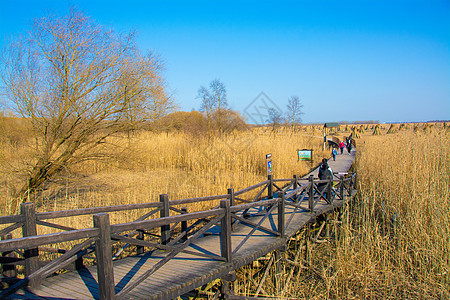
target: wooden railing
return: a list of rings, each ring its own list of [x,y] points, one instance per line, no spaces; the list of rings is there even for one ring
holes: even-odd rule
[[[288,179],[274,179],[270,174],[267,180],[241,190],[228,189],[227,194],[170,201],[167,194],[160,195],[158,202],[35,213],[34,203],[22,203],[19,215],[0,217],[0,224],[7,226],[0,231],[0,236],[4,237],[0,243],[0,262],[9,275],[15,275],[14,265],[24,265],[25,278],[21,280],[3,277],[2,279],[10,284],[9,288],[0,293],[0,298],[8,295],[27,285],[37,287],[47,277],[74,264],[76,269],[84,268],[83,258],[94,252],[97,265],[99,294],[100,299],[110,299],[123,297],[174,257],[181,252],[225,262],[230,262],[257,229],[273,236],[284,237],[286,229],[299,209],[305,209],[313,213],[318,202],[323,201],[331,205],[335,199],[342,199],[351,194],[356,182],[356,173],[336,174],[333,180],[318,180],[310,176],[306,181],[295,176]],[[136,246],[135,253],[140,254],[147,248],[167,251],[166,256],[150,269],[116,293],[114,283],[113,261],[130,245]],[[220,226],[220,240],[216,254],[207,254],[187,249],[187,247],[201,237],[213,226]],[[48,220],[93,214],[93,228],[78,229],[54,223]],[[145,210],[144,214],[132,222],[110,225],[109,213],[129,210]],[[238,221],[253,227],[238,245],[231,245],[231,239],[233,224]],[[206,201],[219,201],[219,205],[209,210],[189,213],[186,207],[178,208],[176,206]],[[263,227],[263,221],[276,211],[278,218],[277,230]],[[249,211],[256,207],[263,208],[264,213],[257,223],[249,219]],[[62,255],[51,261],[39,261],[39,252],[58,253]],[[58,229],[64,232],[37,235],[37,225]],[[70,250],[44,246],[64,242],[77,242]],[[295,208],[288,220],[284,219],[286,205]],[[22,227],[22,237],[11,239],[11,232]],[[118,242],[125,243],[111,256],[113,245]],[[159,218],[147,219],[158,212]],[[175,211],[178,215],[170,215],[170,211]]]

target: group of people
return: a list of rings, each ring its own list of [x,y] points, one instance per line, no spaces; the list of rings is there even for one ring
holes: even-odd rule
[[[351,136],[347,137],[346,136],[346,141],[340,141],[339,146],[339,148],[342,155],[344,152],[344,148],[347,148],[348,154],[350,155],[353,145],[353,140]],[[336,156],[338,155],[337,149],[335,148],[333,148],[331,154],[334,161],[335,161]]]
[[[333,177],[333,173],[331,168],[330,168],[328,164],[328,160],[325,158],[323,158],[321,166],[319,168],[318,176],[320,180],[328,180],[332,178]],[[349,137],[346,137],[345,142],[340,140],[339,147],[342,155],[344,152],[344,148],[347,148],[348,154],[350,155],[353,145],[353,140],[351,134]],[[332,152],[332,157],[334,161],[338,153],[337,149],[333,147]],[[322,190],[325,196],[325,190],[324,192],[323,187],[327,184],[325,183],[320,183],[318,187],[318,188]]]

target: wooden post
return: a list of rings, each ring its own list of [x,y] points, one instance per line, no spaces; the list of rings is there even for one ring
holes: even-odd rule
[[[280,191],[279,194],[280,197],[278,203],[278,231],[280,235],[280,237],[284,238],[285,234],[285,195],[284,191]]]
[[[37,235],[36,222],[35,211],[35,207],[34,203],[29,202],[21,204],[21,213],[24,217],[24,223],[22,231],[24,237],[34,236]],[[25,275],[28,276],[33,273],[39,269],[39,255],[38,248],[31,248],[33,249],[28,249],[24,251],[25,263]],[[33,281],[29,283],[31,287],[37,287],[37,281]]]
[[[234,192],[234,188],[228,188],[227,192],[229,196],[230,203],[230,207],[235,205],[235,199]],[[231,230],[235,229],[234,228],[234,223],[232,218],[231,220]]]
[[[136,247],[136,251],[138,255],[144,253],[144,246],[137,245]],[[138,234],[137,239],[140,240],[144,240],[144,232],[142,230],[138,230]]]
[[[185,235],[181,238],[180,242],[184,242],[187,241],[187,233],[186,231],[188,226],[187,225],[187,221],[182,221],[181,224],[181,233],[186,232]],[[187,207],[182,207],[181,210],[183,213],[187,213]]]
[[[6,277],[11,277],[13,278],[17,276],[17,272],[14,264],[2,264],[2,275]],[[7,257],[13,257],[15,258],[16,256],[14,252],[11,252],[7,254],[2,253],[2,256]],[[5,236],[2,236],[1,239],[4,240],[12,239],[12,235],[13,234],[9,233]]]
[[[77,258],[74,263],[75,267],[75,270],[81,270],[86,268],[83,261],[83,257],[81,256]]]
[[[235,204],[234,188],[228,188],[227,192],[229,195],[230,202],[230,206],[234,206]]]
[[[237,276],[236,271],[232,271],[228,273],[221,277],[221,279],[226,280],[232,282],[234,282],[237,278]]]
[[[341,200],[344,200],[344,177],[342,174],[340,177],[340,189],[339,191]]]
[[[329,238],[330,238],[330,213],[327,213],[325,216],[325,220],[326,224],[325,227],[326,237]]]
[[[221,299],[231,299],[231,294],[230,282],[227,280],[222,279],[222,285],[220,287]],[[217,298],[212,298],[215,299]]]
[[[296,174],[294,174],[293,177],[294,180],[293,187],[294,190],[297,189],[298,185],[298,180],[297,182],[298,178]]]
[[[167,194],[161,194],[160,197],[160,201],[162,204],[162,209],[160,212],[160,218],[168,217],[170,212],[169,211],[169,198]],[[170,225],[162,225],[161,228],[161,243],[165,245],[169,243],[170,239]]]
[[[231,271],[231,272],[221,277],[222,282],[222,286],[220,288],[222,299],[232,299],[233,293],[233,291],[231,287],[231,282],[234,282],[237,278],[236,272],[235,271]]]
[[[227,199],[225,199],[220,201],[220,208],[224,209],[225,210],[225,214],[221,221],[220,245],[221,247],[221,256],[225,258],[227,262],[230,262],[232,258],[231,235],[231,222],[230,201]]]
[[[114,274],[112,257],[111,236],[111,231],[109,217],[107,213],[94,214],[93,219],[94,227],[99,229],[100,233],[95,245],[95,252],[97,260],[98,287],[100,300],[115,299],[115,291]]]
[[[305,256],[306,256],[305,258],[308,264],[309,269],[310,268],[311,262],[311,222],[308,222],[307,227],[306,247]]]
[[[312,175],[310,175],[308,179],[308,180],[310,184],[308,196],[309,196],[308,203],[308,207],[311,212],[313,212],[314,207],[314,176]]]
[[[277,250],[275,252],[275,267],[276,271],[275,278],[275,283],[276,289],[278,293],[281,292],[281,275],[282,271],[281,266],[281,252],[283,251]]]
[[[269,184],[268,187],[268,199],[273,199],[273,177],[271,173],[270,175],[268,175]]]

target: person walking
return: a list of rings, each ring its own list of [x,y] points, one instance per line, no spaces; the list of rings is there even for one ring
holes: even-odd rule
[[[337,149],[333,147],[332,151],[331,155],[332,154],[333,161],[337,160],[336,159],[336,155],[338,155]]]
[[[344,141],[340,141],[339,146],[341,152],[341,156],[343,153],[345,145]]]
[[[331,169],[328,164],[328,162],[326,158],[324,158],[323,157],[321,167],[320,165],[318,174],[319,180],[328,180],[332,179],[333,175],[333,173]],[[328,196],[325,191],[325,186],[326,188],[327,183],[319,183],[317,187],[324,197],[328,197]]]
[[[347,148],[349,156],[351,154],[352,146],[352,139],[348,139],[347,144]]]

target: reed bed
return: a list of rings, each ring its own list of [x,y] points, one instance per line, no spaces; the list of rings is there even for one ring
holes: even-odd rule
[[[414,133],[410,131],[393,135],[367,137],[360,149],[356,166],[359,177],[359,196],[347,207],[341,234],[331,252],[329,268],[333,269],[330,275],[324,276],[325,286],[323,296],[334,298],[446,299],[450,297],[450,163],[448,131],[436,130],[430,133]]]
[[[277,286],[277,268],[273,265],[270,271],[271,279],[266,281],[263,287],[269,297],[275,297],[279,299],[450,299],[450,160],[448,131],[437,129],[430,131],[416,131],[410,130],[393,134],[377,136],[367,135],[358,141],[358,153],[355,166],[358,172],[358,186],[359,192],[355,200],[348,203],[339,219],[334,225],[336,233],[330,243],[311,244],[310,238],[301,239],[283,255],[292,261],[297,257],[298,267],[281,261],[281,286]],[[239,277],[242,281],[235,283],[235,290],[244,295],[254,295],[258,288],[250,282],[260,280],[263,274],[253,271],[256,276],[249,280],[247,271],[242,270]],[[290,281],[288,286],[283,285],[292,273],[295,279]]]
[[[258,294],[281,299],[381,299],[450,299],[450,207],[449,202],[450,162],[448,130],[435,126],[420,130],[406,129],[387,135],[384,127],[380,136],[368,131],[357,142],[358,154],[355,167],[358,172],[358,197],[345,207],[334,226],[334,239],[329,243],[313,244],[303,232],[289,243],[289,250],[283,254],[287,259],[298,262],[297,266],[283,262],[276,268],[274,262],[269,271],[265,282]],[[316,161],[329,156],[329,150],[322,151],[322,140],[316,128],[310,130],[306,129],[296,133],[286,131],[275,133],[258,129],[218,136],[196,136],[185,133],[167,133],[139,132],[127,137],[111,139],[110,143],[117,146],[108,151],[107,159],[84,163],[69,169],[63,176],[52,182],[32,200],[36,203],[38,211],[46,211],[158,201],[159,194],[168,194],[170,199],[178,199],[223,194],[231,187],[237,190],[265,180],[265,154],[272,153],[274,178],[285,178],[309,172],[310,164],[297,161],[296,149],[313,148]],[[11,214],[16,208],[10,206],[11,198],[10,187],[21,179],[20,172],[11,172],[32,161],[26,157],[32,153],[23,140],[2,137],[0,203],[1,215]],[[232,285],[237,294],[255,296],[257,286],[273,253],[259,262],[245,267],[238,272],[238,280]],[[92,227],[92,217],[86,217],[59,219],[60,224],[79,228]],[[111,214],[111,223],[127,222],[140,216],[138,210],[125,213]],[[207,203],[189,206],[189,211],[208,209],[218,203]],[[48,228],[40,228],[38,233],[48,233]]]
[[[159,202],[159,194],[168,194],[170,200],[225,194],[228,188],[240,189],[250,186],[267,179],[265,165],[265,154],[272,153],[273,160],[273,175],[277,178],[288,178],[295,174],[304,174],[309,171],[310,163],[297,161],[296,149],[313,148],[317,161],[328,154],[321,150],[320,137],[313,137],[311,133],[293,134],[289,132],[275,133],[256,129],[219,136],[196,136],[186,133],[158,133],[144,131],[111,139],[107,142],[112,146],[102,151],[104,159],[82,163],[67,169],[63,175],[53,180],[40,192],[32,196],[29,200],[35,202],[38,211],[49,211],[150,202]],[[11,170],[19,170],[21,165],[32,163],[32,159],[25,155],[25,150],[30,151],[23,143],[11,143],[9,139],[3,139],[1,171],[3,176],[0,189],[0,215],[12,214],[19,209],[11,206],[11,193],[8,189],[21,179],[21,173]],[[58,224],[79,228],[92,227],[92,216],[80,216],[76,217],[58,219]],[[111,213],[111,223],[124,223],[136,219],[142,215],[142,211],[129,211],[118,213]],[[187,205],[190,212],[208,209],[215,206],[216,202]],[[37,227],[40,234],[49,233],[52,229]],[[21,234],[16,230],[15,235]]]

